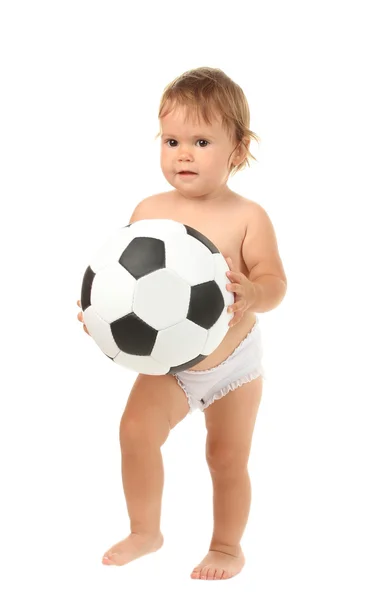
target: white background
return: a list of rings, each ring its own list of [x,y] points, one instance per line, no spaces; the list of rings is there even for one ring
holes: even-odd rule
[[[387,22],[383,15],[383,2],[177,2],[145,3],[85,1],[8,1],[1,4],[0,21],[1,310],[1,564],[0,595],[8,600],[34,596],[44,599],[150,598],[159,592],[174,597],[206,597],[317,600],[352,598],[387,599],[387,416],[387,200]],[[76,320],[82,278],[91,255],[111,233],[128,222],[135,205],[144,197],[170,188],[160,171],[157,111],[164,86],[183,71],[201,66],[220,67],[244,89],[251,109],[251,128],[263,139],[251,148],[258,161],[229,181],[231,189],[261,204],[272,218],[288,279],[288,294],[278,309],[261,315],[267,375],[250,457],[252,496],[250,519],[241,543],[248,562],[240,575],[221,584],[190,580],[191,569],[207,554],[212,531],[212,486],[205,459],[205,426],[202,412],[181,421],[162,448],[165,470],[162,522],[165,545],[160,551],[118,569],[100,564],[104,551],[130,533],[122,487],[118,433],[119,421],[136,375],[108,361]]]

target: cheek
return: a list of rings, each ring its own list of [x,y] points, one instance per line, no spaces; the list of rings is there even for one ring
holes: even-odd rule
[[[170,184],[172,184],[175,180],[175,174],[174,167],[172,163],[171,158],[170,156],[166,156],[166,154],[161,154],[160,157],[160,168],[163,175]]]
[[[212,166],[212,168],[222,168],[223,165],[225,160],[223,155],[218,151],[214,151],[210,148],[209,150],[204,158],[204,162],[205,162]]]
[[[170,167],[171,169],[171,157],[168,157],[164,151],[162,151],[160,155],[160,164],[163,170],[168,170]]]
[[[176,150],[175,152],[173,148],[170,148],[170,149],[165,146],[163,146],[160,151],[161,161],[163,164],[168,165],[176,162],[177,158],[178,158],[177,155]]]
[[[198,154],[199,155],[194,158],[198,159],[198,164],[201,164],[204,168],[212,170],[217,167],[217,162],[219,162],[217,158],[217,154],[213,152],[209,149],[208,151]]]

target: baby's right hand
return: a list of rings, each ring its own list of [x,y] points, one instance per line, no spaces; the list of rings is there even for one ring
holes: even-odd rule
[[[83,314],[82,312],[79,312],[77,316],[77,319],[81,322],[83,323],[83,328],[85,332],[89,335],[90,335],[87,329],[85,323],[84,325]],[[78,306],[81,307],[80,300],[78,300],[77,303]]]

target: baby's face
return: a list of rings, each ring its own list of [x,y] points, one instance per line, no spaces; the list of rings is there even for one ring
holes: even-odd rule
[[[223,127],[220,119],[214,120],[210,126],[201,119],[197,122],[190,119],[185,123],[185,108],[177,107],[160,120],[161,132],[161,169],[168,182],[185,196],[193,197],[205,195],[222,190],[227,182],[232,159],[231,154],[237,144],[232,141],[227,132]],[[195,175],[184,175],[179,173],[183,171],[193,171]]]

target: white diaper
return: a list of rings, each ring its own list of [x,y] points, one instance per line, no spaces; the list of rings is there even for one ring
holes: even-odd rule
[[[256,314],[256,323],[244,339],[224,362],[208,370],[190,370],[182,371],[173,375],[185,393],[190,407],[190,414],[197,409],[204,410],[217,399],[221,398],[234,389],[261,376],[266,377],[262,363],[263,352],[261,332],[259,326],[259,319]]]

